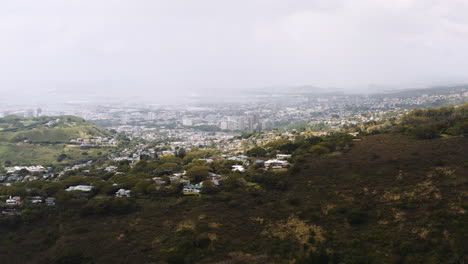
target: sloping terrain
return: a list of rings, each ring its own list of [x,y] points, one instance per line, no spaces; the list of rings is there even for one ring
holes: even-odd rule
[[[108,132],[99,128],[93,124],[87,122],[80,118],[72,116],[61,116],[57,117],[47,117],[29,118],[11,117],[0,119],[0,142],[16,143],[26,141],[30,143],[69,143],[71,139],[82,138],[89,138],[108,135]]]
[[[70,159],[75,160],[80,158],[82,152],[78,147],[72,148],[65,146],[73,139],[81,138],[85,139],[109,136],[109,132],[96,126],[78,117],[70,116],[48,117],[26,118],[13,116],[9,116],[4,118],[0,118],[0,165],[4,165],[6,162],[15,165],[45,165],[57,163],[57,157],[62,153],[67,155]],[[95,150],[90,150],[85,152],[92,154]]]
[[[196,197],[164,197],[153,199],[136,199],[139,210],[128,212],[115,211],[108,216],[83,213],[84,201],[75,200],[62,207],[37,215],[32,212],[23,222],[2,222],[0,240],[0,262],[11,263],[460,263],[466,259],[468,250],[466,245],[468,230],[467,208],[468,182],[468,139],[461,137],[444,139],[416,140],[407,136],[383,134],[365,137],[344,154],[331,157],[304,156],[298,159],[290,173],[270,175],[254,188],[250,185],[227,186],[221,193]]]

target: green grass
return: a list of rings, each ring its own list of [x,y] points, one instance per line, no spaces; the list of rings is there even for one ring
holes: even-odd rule
[[[14,143],[26,141],[33,143],[68,143],[71,139],[80,138],[88,138],[109,136],[109,133],[93,124],[87,122],[80,118],[69,116],[61,116],[59,117],[44,117],[32,119],[23,119],[11,121],[10,119],[0,119],[0,142],[5,142]],[[56,120],[60,118],[60,122],[55,124],[50,127],[45,123]]]
[[[13,165],[53,165],[71,163],[77,162],[83,160],[87,160],[99,157],[98,153],[101,152],[102,157],[106,155],[110,148],[107,147],[103,148],[96,148],[84,150],[80,149],[79,146],[59,144],[48,145],[44,146],[40,145],[20,145],[4,143],[0,143],[0,164],[3,164],[7,161],[11,161]],[[57,157],[62,153],[67,155],[69,157],[61,162],[57,162]],[[83,155],[83,153],[88,153],[88,155]]]
[[[26,140],[33,143],[68,143],[71,139],[82,138],[89,138],[107,135],[100,129],[93,125],[79,125],[81,126],[69,127],[57,127],[51,128],[43,127],[27,130],[15,132],[0,132],[0,142],[12,142],[10,143],[22,142]]]
[[[34,145],[26,146],[18,146],[14,144],[8,144],[2,143],[0,146],[0,161],[2,164],[6,161],[11,161],[13,165],[29,165],[46,164],[50,164],[54,162],[59,154],[63,149],[63,145],[38,146]]]
[[[95,148],[87,150],[80,150],[79,146],[67,145],[71,139],[82,138],[89,138],[110,136],[108,132],[80,118],[71,116],[28,118],[10,116],[4,118],[0,118],[0,164],[4,164],[5,161],[10,161],[15,165],[51,165],[58,164],[57,157],[61,154],[65,154],[69,157],[60,163],[74,163],[75,162],[98,157],[97,153],[102,152],[102,156],[106,154],[109,148]],[[46,125],[47,122],[56,120],[58,119],[62,120],[51,127]],[[32,144],[17,144],[26,141]],[[87,153],[89,155],[82,155]]]

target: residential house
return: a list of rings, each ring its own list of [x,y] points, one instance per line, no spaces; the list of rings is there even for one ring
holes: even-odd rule
[[[202,183],[198,184],[189,184],[185,186],[184,185],[183,192],[185,194],[200,193],[203,187]]]
[[[232,166],[232,170],[233,172],[237,171],[240,172],[244,172],[245,170],[245,168],[241,165],[234,165]]]
[[[45,204],[48,206],[55,206],[56,202],[56,198],[52,197],[49,197],[45,199]]]
[[[22,203],[21,198],[20,196],[16,196],[12,197],[10,195],[9,199],[6,200],[6,204],[10,206],[14,206],[21,205]]]
[[[113,172],[117,170],[119,168],[115,166],[109,166],[105,168],[105,171],[108,172]]]
[[[115,193],[116,198],[117,197],[127,197],[127,198],[131,197],[131,192],[130,190],[120,189]]]
[[[70,186],[66,189],[64,190],[67,191],[80,191],[87,192],[91,191],[94,187],[89,185],[79,185],[75,186]]]
[[[277,160],[286,160],[291,158],[293,156],[290,154],[277,154],[276,157]]]
[[[190,184],[190,180],[186,179],[180,179],[180,183],[184,184],[182,185],[186,185]]]
[[[6,210],[2,210],[1,213],[2,215],[9,216],[20,215],[21,213],[21,211],[14,209],[4,209]]]
[[[153,178],[152,178],[154,182],[161,185],[165,185],[166,183],[165,179],[164,181],[162,177],[155,177]]]
[[[240,155],[236,156],[228,158],[228,160],[235,161],[237,161],[244,162],[248,160],[248,157],[244,155]]]
[[[224,179],[211,179],[211,181],[214,185],[219,186],[224,184]]]
[[[289,162],[285,160],[271,159],[273,160],[268,160],[264,163],[266,168],[271,168],[275,169],[280,168],[284,168],[288,166],[289,164]]]
[[[8,174],[9,173],[14,173],[19,171],[23,169],[24,169],[30,172],[41,172],[46,170],[42,165],[39,165],[35,166],[21,166],[7,167],[5,168]]]
[[[34,204],[39,204],[43,202],[43,200],[41,196],[35,196],[31,198],[31,203]]]

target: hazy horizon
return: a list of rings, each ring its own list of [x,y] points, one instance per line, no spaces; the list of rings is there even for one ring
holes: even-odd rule
[[[400,0],[304,1],[255,0],[230,2],[210,0],[195,1],[105,0],[100,1],[80,0],[70,1],[46,0],[42,1],[20,0],[0,3],[0,33],[4,38],[0,45],[0,94],[4,101],[38,100],[47,101],[62,97],[82,99],[87,96],[93,98],[109,97],[153,99],[157,101],[195,95],[230,95],[251,90],[266,90],[270,87],[312,86],[324,90],[365,91],[376,92],[385,90],[468,83],[468,74],[465,70],[468,65],[468,2],[460,0],[439,1],[433,0]]]

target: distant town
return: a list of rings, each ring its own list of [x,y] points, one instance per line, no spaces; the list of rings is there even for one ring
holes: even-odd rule
[[[462,104],[468,100],[468,86],[456,86],[452,87],[406,90],[397,92],[372,94],[318,93],[299,92],[295,93],[259,94],[239,97],[236,102],[216,102],[212,99],[197,98],[191,103],[172,104],[168,105],[145,103],[117,102],[111,103],[74,101],[66,102],[52,106],[30,105],[20,105],[0,106],[0,117],[15,115],[27,117],[72,115],[78,116],[107,128],[130,132],[136,136],[144,136],[150,139],[159,139],[148,135],[145,131],[158,130],[160,135],[171,138],[180,137],[190,137],[188,131],[219,132],[238,132],[267,131],[273,129],[298,126],[308,126],[320,131],[326,131],[337,129],[343,125],[354,124],[371,121],[378,121],[393,116],[397,116],[415,108]]]
[[[168,160],[161,166],[165,169],[153,175],[152,181],[160,186],[170,185],[176,182],[183,185],[183,194],[199,194],[203,188],[203,182],[196,177],[187,175],[187,170],[177,164],[189,153],[196,153],[189,164],[213,167],[213,161],[224,165],[224,174],[210,172],[203,178],[208,180],[215,186],[220,186],[233,173],[241,173],[252,169],[275,170],[285,170],[290,166],[291,154],[278,150],[273,153],[266,153],[267,146],[273,142],[290,143],[298,137],[324,136],[349,126],[371,122],[379,122],[398,117],[416,108],[464,103],[468,101],[468,87],[457,87],[449,89],[412,90],[388,94],[362,95],[328,94],[302,96],[298,95],[259,97],[250,102],[221,104],[197,103],[190,105],[158,105],[132,104],[124,105],[110,104],[104,105],[89,103],[67,103],[63,109],[57,111],[46,107],[34,106],[1,106],[0,117],[16,116],[26,118],[55,117],[42,124],[49,128],[66,125],[66,121],[57,117],[60,116],[77,116],[106,129],[110,135],[72,138],[62,143],[71,148],[78,148],[82,151],[98,150],[97,156],[88,156],[88,152],[82,152],[82,159],[77,163],[60,165],[68,156],[62,153],[57,158],[58,164],[10,164],[6,161],[0,174],[0,185],[11,186],[15,183],[39,180],[58,181],[77,174],[88,175],[94,170],[117,176],[123,173],[122,166],[129,165],[133,168],[140,160],[153,160],[164,157]],[[66,192],[91,192],[94,187],[90,185],[67,186]],[[47,205],[55,205],[54,197],[33,197],[32,203],[40,203],[48,201]],[[115,191],[115,197],[131,197],[131,190],[122,188]],[[21,197],[15,196],[4,201],[8,206],[21,203]],[[34,143],[28,139],[16,143],[17,147]],[[357,141],[357,132],[346,132]],[[260,153],[251,150],[256,148]]]

